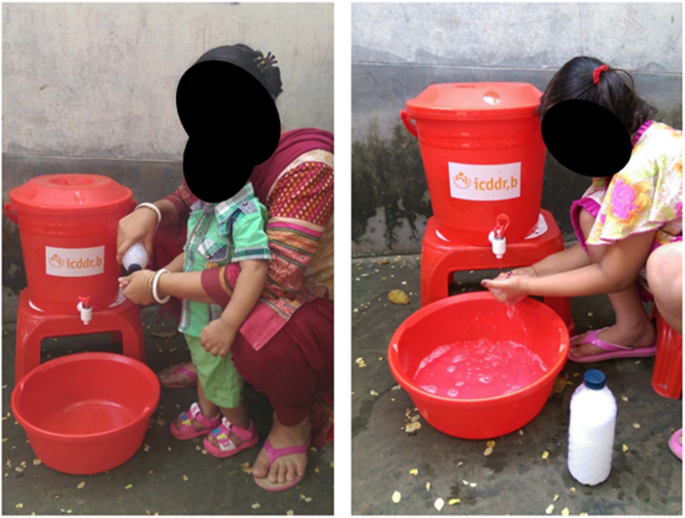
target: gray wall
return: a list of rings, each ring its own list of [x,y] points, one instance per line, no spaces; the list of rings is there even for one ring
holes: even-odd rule
[[[641,95],[658,107],[657,119],[682,130],[682,4],[490,4],[465,3],[461,4],[353,4],[352,16],[353,166],[353,254],[419,253],[425,223],[432,213],[417,141],[406,131],[397,114],[407,100],[414,97],[431,84],[443,82],[516,81],[530,82],[543,91],[556,70],[575,55],[590,55],[631,72]],[[571,201],[581,195],[588,183],[563,168],[547,155],[542,206],[552,211],[565,234],[573,233],[567,212]]]
[[[283,123],[292,128],[311,126],[333,131],[333,4],[3,4],[3,200],[7,202],[9,190],[34,176],[59,172],[106,174],[132,188],[138,200],[154,200],[173,191],[182,179],[180,162],[187,137],[176,115],[175,88],[182,74],[204,51],[219,45],[241,43],[276,54],[285,92],[276,101]],[[10,303],[18,290],[26,285],[16,226],[3,217],[3,300]]]

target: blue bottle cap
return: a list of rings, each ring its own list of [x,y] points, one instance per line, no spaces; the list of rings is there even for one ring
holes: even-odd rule
[[[587,387],[593,390],[600,390],[604,388],[606,384],[606,375],[602,371],[595,369],[591,369],[586,371],[584,375],[584,382]]]

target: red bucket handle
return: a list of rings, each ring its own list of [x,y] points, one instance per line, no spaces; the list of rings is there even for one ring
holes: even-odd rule
[[[415,123],[411,122],[411,120],[406,110],[400,110],[400,115],[403,122],[408,131],[418,139],[418,135]]]
[[[11,203],[5,203],[4,205],[4,209],[6,214],[8,218],[16,224],[18,224],[18,219],[16,209],[14,209]]]

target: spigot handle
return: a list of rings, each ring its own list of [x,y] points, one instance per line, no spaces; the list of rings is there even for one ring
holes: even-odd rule
[[[83,308],[86,309],[90,308],[90,296],[79,296],[78,299],[81,303]]]
[[[495,234],[498,238],[502,237],[507,229],[510,223],[510,219],[508,215],[503,213],[498,215],[496,219],[496,225],[494,230]]]

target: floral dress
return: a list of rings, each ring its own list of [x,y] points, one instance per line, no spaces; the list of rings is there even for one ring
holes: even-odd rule
[[[610,179],[596,177],[583,197],[572,205],[571,217],[578,239],[587,252],[587,245],[593,246],[610,245],[637,234],[656,231],[654,242],[650,252],[662,245],[682,240],[682,131],[671,128],[665,124],[647,121],[635,136],[632,154],[628,164]],[[584,236],[579,223],[580,209],[585,209],[596,218],[589,236]],[[646,288],[646,275],[643,268],[640,279]]]

